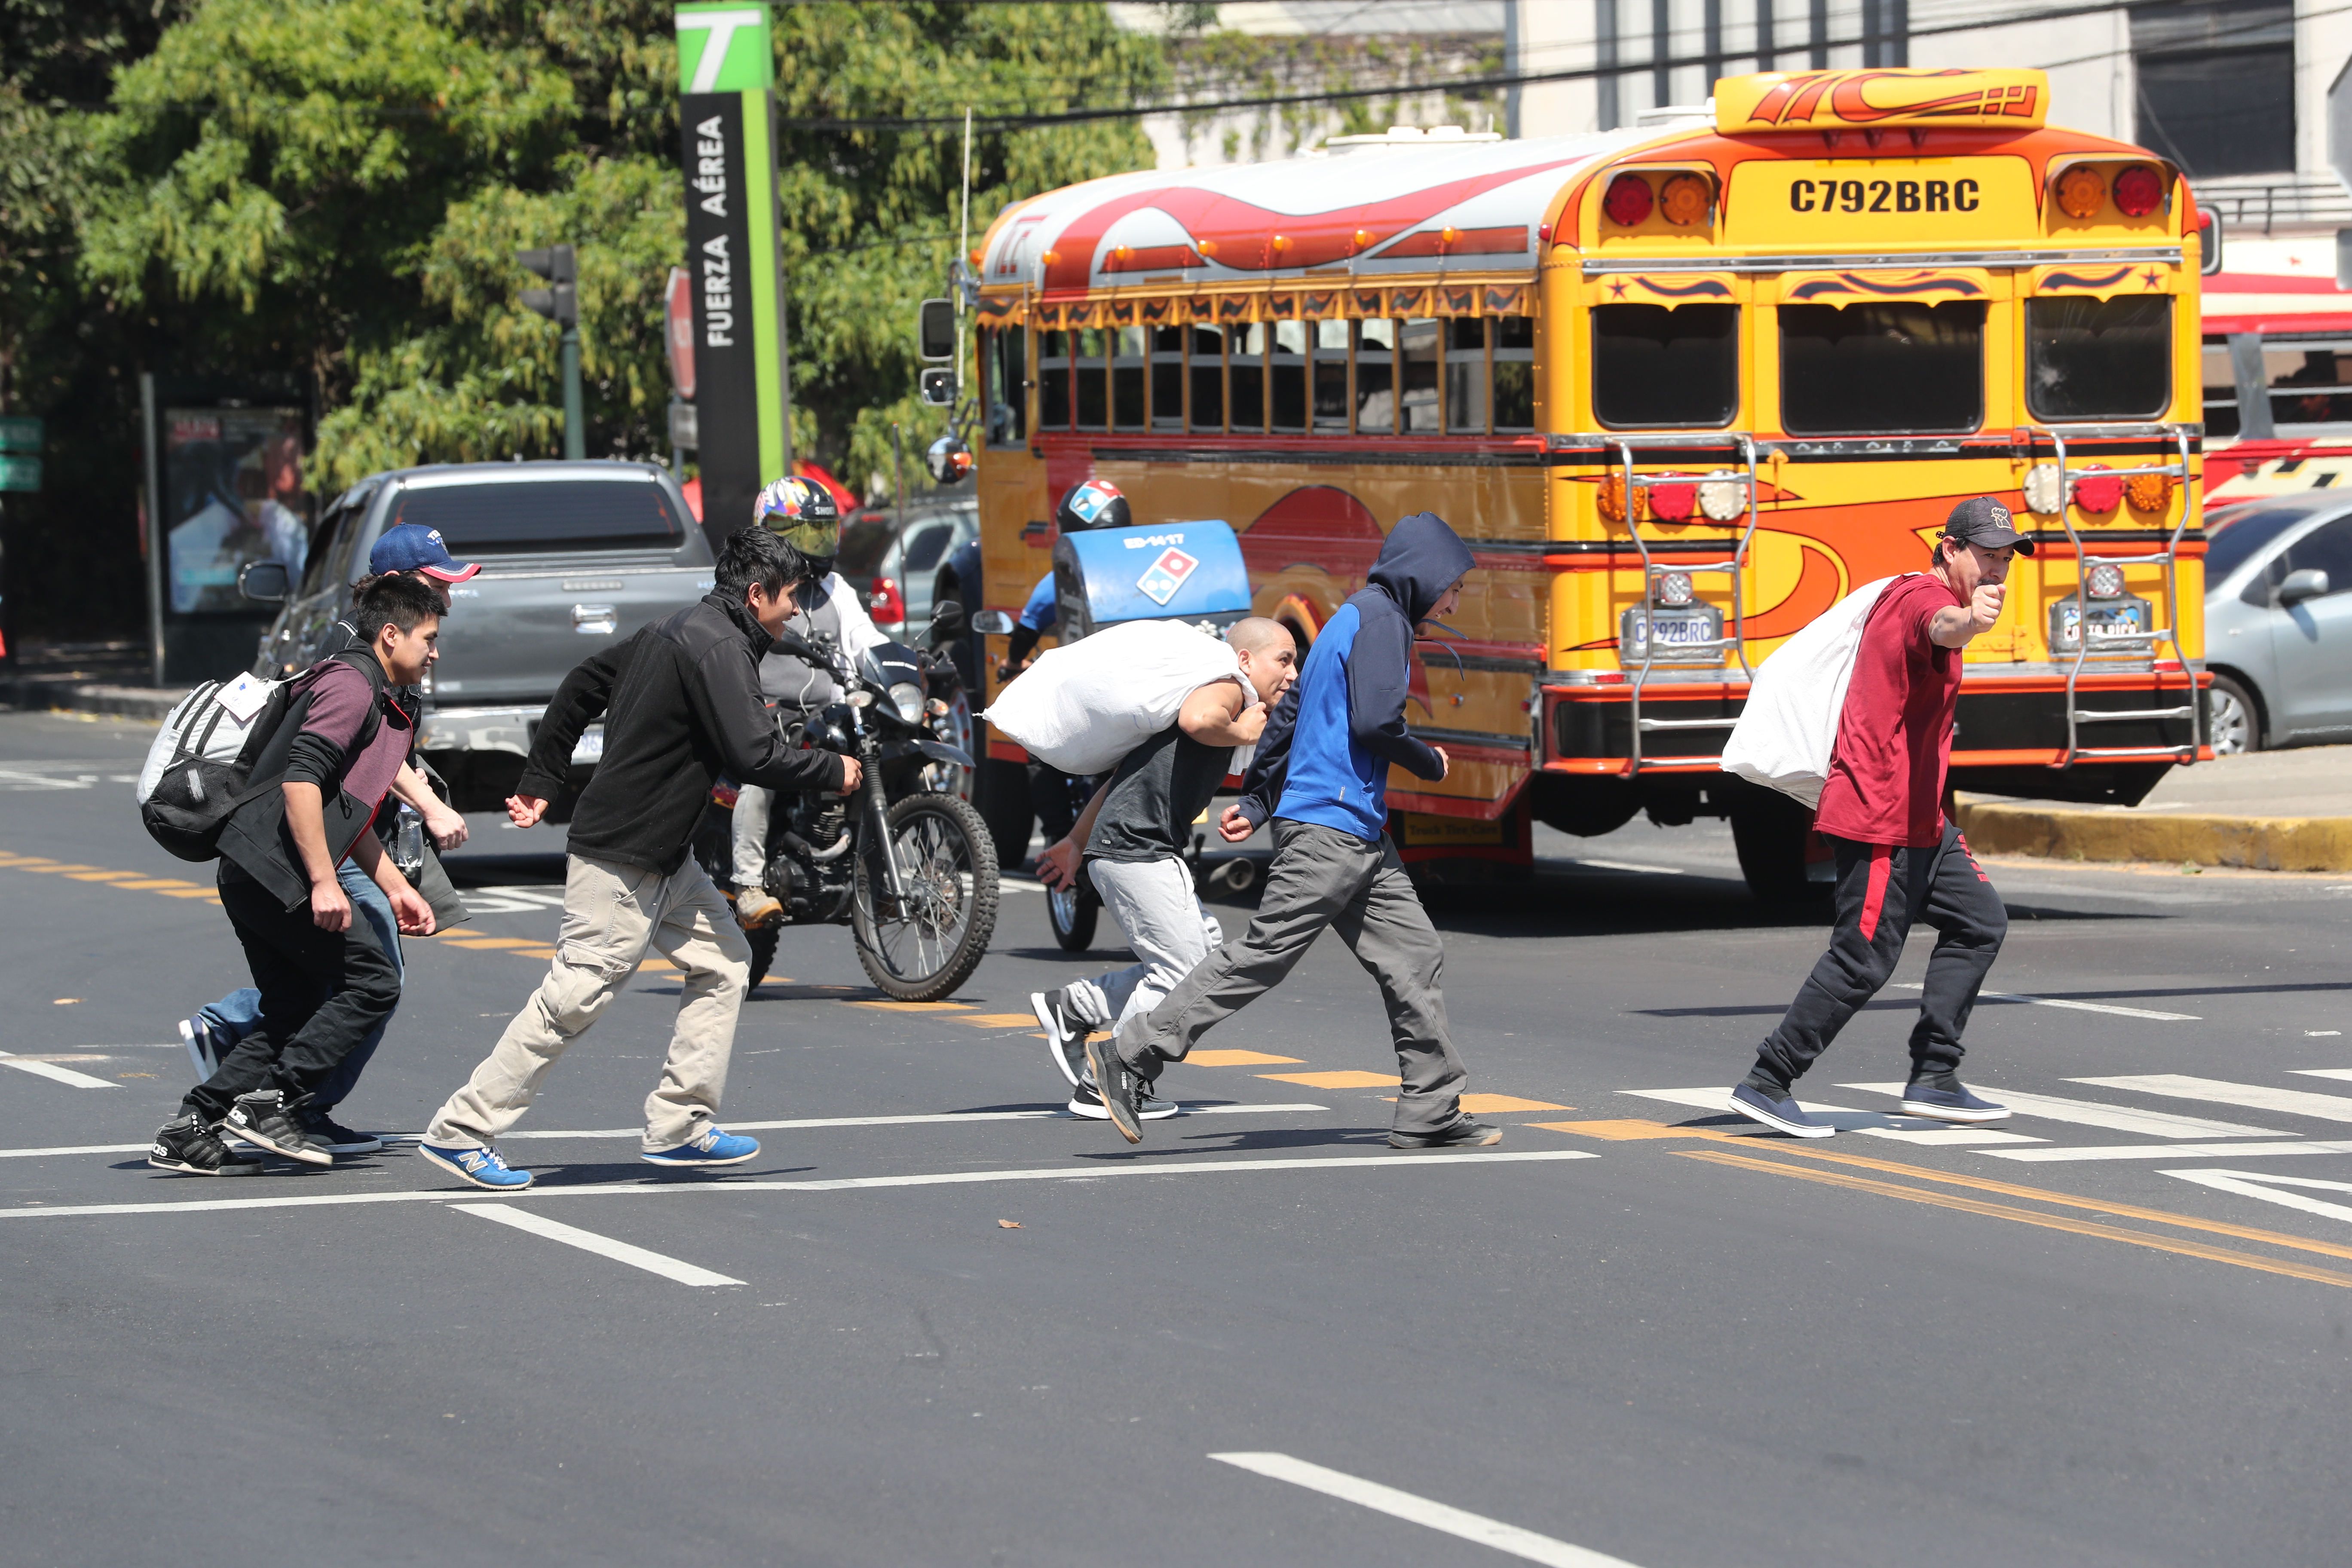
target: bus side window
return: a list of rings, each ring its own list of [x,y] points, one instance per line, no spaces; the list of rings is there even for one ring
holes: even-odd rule
[[[1265,322],[1231,328],[1228,369],[1230,426],[1233,431],[1262,432],[1266,425],[1266,353],[1272,329]]]
[[[1297,321],[1272,322],[1274,337],[1269,361],[1273,430],[1302,433],[1307,429],[1308,401],[1306,355],[1309,324]]]
[[[1441,321],[1423,319],[1399,322],[1402,429],[1406,433],[1437,434],[1441,427],[1439,358]]]
[[[1534,318],[1507,316],[1493,319],[1494,342],[1492,375],[1495,432],[1498,434],[1530,433],[1534,430]]]
[[[1187,359],[1190,402],[1188,424],[1192,431],[1222,433],[1224,427],[1224,367],[1223,363],[1224,329],[1214,325],[1196,324],[1184,330],[1188,340]]]
[[[1738,335],[1737,305],[1598,305],[1591,309],[1592,398],[1597,419],[1607,427],[1719,427],[1731,422],[1738,406]]]
[[[1184,371],[1186,330],[1180,326],[1165,326],[1150,329],[1150,426],[1159,430],[1181,430],[1184,426]]]
[[[1076,428],[1083,430],[1108,430],[1108,381],[1110,356],[1110,334],[1106,329],[1089,328],[1074,332],[1076,384],[1075,410]]]
[[[1074,333],[1046,330],[1038,334],[1038,376],[1040,395],[1040,430],[1066,430],[1072,426],[1072,384],[1071,348]]]
[[[1139,327],[1114,328],[1111,381],[1112,426],[1117,430],[1141,430],[1146,427],[1146,330]]]
[[[1018,446],[1025,440],[1026,407],[1025,363],[1026,328],[1016,326],[996,330],[984,335],[983,352],[986,361],[987,443],[992,446]]]
[[[1487,322],[1485,319],[1462,317],[1445,320],[1445,376],[1444,397],[1447,430],[1458,434],[1485,435],[1488,428],[1489,375],[1487,359]]]
[[[1313,405],[1315,432],[1346,435],[1351,430],[1349,384],[1349,353],[1351,324],[1345,321],[1319,321],[1312,323],[1314,350],[1313,360]]]
[[[1395,372],[1395,322],[1383,319],[1357,321],[1354,395],[1356,433],[1391,435],[1396,429]]]

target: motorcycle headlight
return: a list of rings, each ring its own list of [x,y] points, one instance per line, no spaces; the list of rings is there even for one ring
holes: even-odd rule
[[[920,723],[924,716],[925,695],[921,688],[912,683],[902,682],[891,685],[887,689],[889,697],[900,718],[910,725]]]

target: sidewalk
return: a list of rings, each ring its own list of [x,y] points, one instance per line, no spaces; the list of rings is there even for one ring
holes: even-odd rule
[[[2156,861],[2294,871],[2352,872],[2352,746],[2336,745],[2260,752],[2170,770],[2138,807],[2100,806],[1960,794],[1959,824],[1974,847],[1983,853],[2024,854],[2096,861]]]
[[[186,689],[159,689],[145,685],[152,670],[144,644],[117,643],[29,645],[21,649],[16,662],[0,673],[0,707],[43,711],[59,710],[113,714],[160,721],[186,693]]]

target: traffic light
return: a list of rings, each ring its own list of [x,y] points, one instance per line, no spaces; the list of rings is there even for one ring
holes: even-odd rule
[[[584,416],[581,380],[576,253],[572,245],[562,244],[517,252],[518,260],[525,268],[549,281],[551,288],[522,289],[520,299],[524,307],[558,323],[562,328],[562,364],[566,459],[576,461],[584,459]]]
[[[520,295],[523,307],[567,327],[578,326],[576,253],[572,246],[566,244],[518,251],[518,259],[524,268],[549,281],[552,287],[546,289],[526,289]]]

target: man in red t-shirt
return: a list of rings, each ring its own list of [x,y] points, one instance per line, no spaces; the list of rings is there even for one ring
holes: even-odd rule
[[[1961,502],[1949,515],[1928,572],[1891,582],[1872,607],[1856,655],[1815,825],[1836,856],[1835,919],[1830,945],[1732,1097],[1732,1109],[1762,1124],[1798,1137],[1826,1137],[1835,1131],[1798,1106],[1791,1087],[1850,1019],[1888,981],[1915,920],[1938,931],[1910,1045],[1912,1066],[1901,1109],[1910,1114],[1968,1124],[2004,1119],[2008,1109],[1973,1095],[1958,1079],[1961,1033],[2007,930],[2004,904],[1940,808],[1962,670],[1960,650],[2000,618],[2012,556],[2033,552],[2000,500],[1982,496]]]

